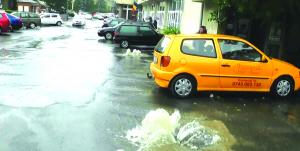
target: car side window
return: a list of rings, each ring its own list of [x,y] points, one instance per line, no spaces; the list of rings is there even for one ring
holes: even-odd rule
[[[140,29],[140,33],[145,36],[150,36],[155,35],[155,33],[150,27],[146,26],[141,26]]]
[[[181,51],[186,54],[201,56],[206,57],[216,58],[216,53],[213,41],[212,39],[187,39],[182,41]]]
[[[223,40],[218,40],[222,54],[223,59],[235,60],[248,61],[252,61],[257,62],[261,61],[262,57],[262,55],[256,50],[247,44],[243,42],[239,41],[229,40],[221,39]]]
[[[50,18],[50,15],[44,15],[43,18]]]
[[[38,18],[39,16],[37,14],[31,13],[28,15],[32,18]]]
[[[130,35],[137,35],[137,26],[121,26],[120,32],[121,34]]]
[[[57,18],[57,16],[58,15],[54,14],[50,16],[53,18]]]
[[[0,16],[1,19],[3,17],[1,13]]]
[[[26,13],[21,13],[21,17],[23,18],[27,18],[28,14]]]

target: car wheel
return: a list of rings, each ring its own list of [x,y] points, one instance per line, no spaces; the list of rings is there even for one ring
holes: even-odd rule
[[[34,29],[36,26],[36,24],[32,22],[29,24],[29,28]]]
[[[271,92],[277,97],[287,97],[291,95],[294,91],[294,84],[292,80],[290,78],[286,77],[281,77],[283,78],[280,78],[274,81],[274,82],[272,86]]]
[[[169,88],[172,94],[176,97],[183,98],[187,98],[195,94],[196,90],[196,80],[192,77],[188,75],[180,75],[176,77],[171,81],[171,84]]]
[[[112,37],[112,33],[108,32],[105,34],[105,39],[108,40],[112,40],[113,36]]]
[[[61,26],[62,24],[61,20],[60,22],[59,20],[56,24],[57,26]]]
[[[128,48],[129,46],[129,42],[126,40],[122,40],[120,44],[120,47],[123,48]]]

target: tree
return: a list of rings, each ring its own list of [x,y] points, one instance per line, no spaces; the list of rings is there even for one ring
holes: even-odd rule
[[[225,23],[234,19],[243,18],[247,18],[251,20],[253,24],[254,30],[258,30],[257,31],[256,35],[252,35],[251,40],[258,44],[262,48],[266,48],[266,44],[265,42],[270,32],[272,26],[276,23],[280,23],[281,28],[280,47],[279,58],[285,58],[284,50],[296,49],[300,51],[299,45],[297,49],[297,47],[292,46],[290,37],[296,33],[300,34],[299,28],[300,24],[298,19],[298,14],[300,14],[300,0],[263,0],[265,1],[257,0],[205,0],[205,2],[210,2],[217,6],[211,15],[210,21],[217,21],[221,28],[224,28]],[[260,36],[262,37],[258,37],[257,34]]]

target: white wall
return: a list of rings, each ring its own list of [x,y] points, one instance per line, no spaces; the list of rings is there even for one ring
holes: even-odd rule
[[[201,21],[202,5],[202,3],[198,2],[194,2],[191,0],[184,0],[184,6],[181,23],[181,29],[180,27],[181,33],[186,34],[191,34],[196,33],[200,30],[199,29]]]

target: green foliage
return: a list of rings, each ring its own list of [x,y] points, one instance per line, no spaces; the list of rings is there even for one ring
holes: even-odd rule
[[[5,8],[5,12],[10,13],[14,12],[12,11],[14,10],[6,9]]]
[[[166,35],[173,34],[180,34],[180,29],[178,27],[174,27],[170,26],[169,27],[165,27],[162,29],[162,33]]]
[[[274,20],[278,20],[282,19],[282,17],[286,16],[290,16],[297,17],[300,12],[299,5],[300,7],[300,1],[298,0],[290,0],[286,1],[280,0],[267,0],[263,1],[259,0],[206,0],[203,2],[207,3],[211,3],[215,6],[216,6],[214,11],[209,15],[211,15],[209,21],[215,21],[219,23],[220,24],[224,22],[229,19],[230,19],[229,13],[233,13],[237,15],[254,19],[264,20],[266,23]]]

